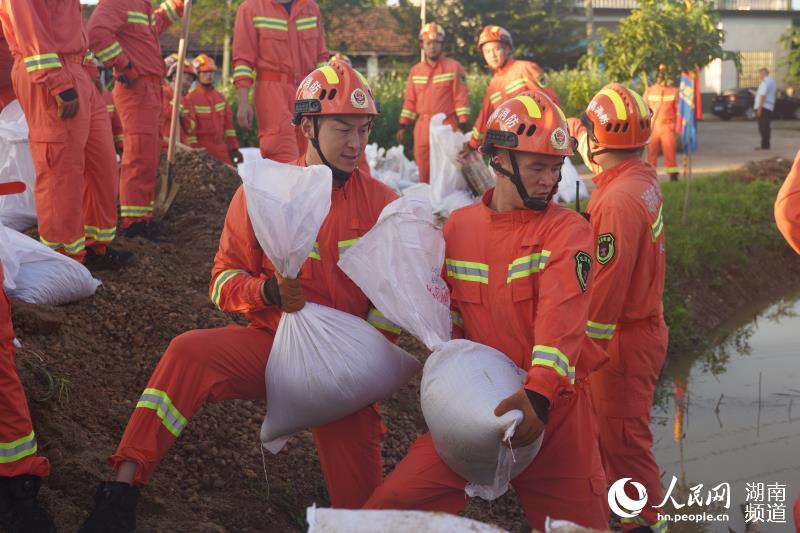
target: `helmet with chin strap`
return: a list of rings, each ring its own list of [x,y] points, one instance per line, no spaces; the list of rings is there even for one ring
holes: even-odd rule
[[[484,154],[493,155],[500,150],[507,150],[512,167],[511,171],[505,168],[493,158],[491,165],[497,172],[509,178],[516,188],[526,208],[534,210],[544,210],[556,192],[558,185],[557,182],[546,198],[530,197],[523,184],[517,160],[516,153],[523,152],[565,157],[573,154],[575,140],[570,136],[565,116],[561,109],[545,94],[539,91],[528,91],[500,104],[492,114],[487,123],[487,132],[481,150]]]
[[[379,114],[379,108],[365,77],[342,60],[337,60],[314,70],[303,80],[297,90],[294,105],[293,123],[298,125],[304,116],[309,117],[313,120],[314,134],[310,141],[323,163],[332,170],[333,177],[342,181],[348,179],[352,174],[335,167],[324,155],[319,143],[319,117],[336,115],[363,116],[373,118]]]

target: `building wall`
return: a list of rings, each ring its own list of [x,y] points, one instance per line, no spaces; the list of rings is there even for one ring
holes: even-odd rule
[[[722,14],[721,27],[726,33],[723,50],[741,52],[743,70],[739,73],[732,61],[715,61],[701,73],[701,91],[718,93],[724,90],[757,85],[758,81],[757,70],[763,66],[767,67],[776,79],[779,87],[786,87],[786,70],[785,63],[786,53],[779,41],[780,36],[791,24],[791,18],[785,11],[772,14],[758,13],[749,14],[740,12]]]

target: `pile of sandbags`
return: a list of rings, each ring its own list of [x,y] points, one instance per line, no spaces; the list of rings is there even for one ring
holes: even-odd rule
[[[475,200],[467,182],[462,174],[459,156],[465,142],[469,139],[469,135],[453,129],[450,125],[444,123],[446,116],[442,113],[438,113],[431,118],[429,127],[430,153],[430,194],[431,204],[434,212],[446,217],[454,210],[472,204]]]
[[[513,410],[500,417],[493,415],[497,405],[522,387],[526,375],[510,359],[493,348],[465,340],[451,340],[450,296],[447,286],[441,276],[445,245],[441,232],[436,228],[429,204],[410,198],[400,198],[384,209],[376,225],[340,259],[339,266],[362,290],[376,307],[391,321],[417,337],[432,351],[424,366],[421,390],[422,410],[438,454],[447,465],[466,480],[465,492],[491,501],[506,492],[511,479],[527,467],[538,453],[542,438],[527,447],[511,450],[503,441],[509,441],[523,416],[521,411]]]
[[[421,365],[415,358],[390,342],[363,319],[335,309],[308,302],[299,312],[282,314],[266,367],[267,412],[261,430],[261,439],[265,448],[276,454],[292,434],[342,418],[391,395],[419,371]],[[243,180],[249,218],[261,248],[281,275],[295,279],[310,254],[320,228],[330,209],[332,181],[331,169],[321,165],[302,167],[258,159],[242,164],[240,171]]]
[[[400,194],[407,188],[419,183],[419,173],[416,163],[406,158],[402,146],[397,145],[388,149],[380,148],[375,142],[365,147],[365,153],[370,169],[371,175]]]

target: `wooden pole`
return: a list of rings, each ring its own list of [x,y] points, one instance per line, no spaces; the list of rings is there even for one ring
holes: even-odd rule
[[[593,5],[592,0],[584,0],[584,4],[586,20],[586,29],[587,51],[587,56],[591,59],[594,55],[593,47],[594,31]]]
[[[226,4],[225,21],[225,33],[223,39],[223,57],[221,79],[223,86],[226,86],[230,77],[231,49],[231,33],[230,22],[231,0],[227,0]]]
[[[426,23],[427,16],[426,12],[427,4],[426,0],[422,0],[421,3],[420,17],[421,23],[420,28],[424,27]],[[420,60],[423,61],[425,60],[424,52],[425,51],[421,50],[420,55]]]

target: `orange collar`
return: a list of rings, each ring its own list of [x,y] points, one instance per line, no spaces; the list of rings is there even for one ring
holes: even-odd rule
[[[645,164],[639,157],[631,160],[624,161],[596,175],[592,179],[597,188],[601,188],[607,185],[620,175],[635,167],[643,165]]]

